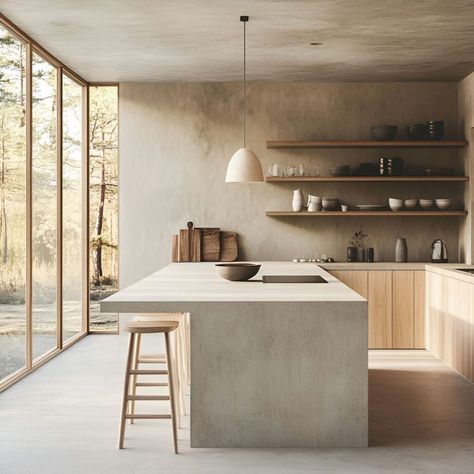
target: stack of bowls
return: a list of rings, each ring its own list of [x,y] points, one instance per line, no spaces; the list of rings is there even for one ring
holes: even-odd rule
[[[339,199],[335,198],[324,198],[323,196],[322,205],[323,209],[326,211],[334,211],[338,210],[339,206]]]
[[[340,165],[336,166],[331,166],[330,169],[331,174],[333,177],[344,176],[348,176],[350,173],[350,166],[348,165]]]
[[[432,140],[442,139],[444,132],[444,122],[442,121],[429,121],[428,123],[427,121],[428,133],[428,137]]]
[[[403,163],[404,163],[402,159],[397,157],[391,158],[380,158],[379,163],[380,161],[380,175],[385,176],[401,176],[403,173]]]

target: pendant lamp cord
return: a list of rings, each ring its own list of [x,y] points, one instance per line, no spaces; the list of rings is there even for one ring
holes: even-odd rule
[[[244,149],[246,146],[246,23],[245,21],[243,22],[244,28],[244,41],[243,56],[244,64],[243,85],[243,137]]]

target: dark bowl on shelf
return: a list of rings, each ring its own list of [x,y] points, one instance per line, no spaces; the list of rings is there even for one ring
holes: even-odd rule
[[[371,126],[371,133],[374,140],[379,141],[389,141],[394,139],[398,129],[398,127],[394,125],[383,125]]]
[[[346,176],[350,175],[350,166],[348,165],[341,165],[337,166],[331,166],[330,169],[331,175],[334,177],[342,176]]]
[[[413,124],[407,126],[407,135],[409,139],[414,140],[420,140],[424,138],[426,138],[427,132],[427,127],[423,124]]]
[[[364,162],[366,163],[362,163],[358,164],[355,170],[355,175],[358,176],[377,176],[380,174],[379,171],[379,167],[377,164],[370,162]]]
[[[454,176],[454,168],[427,168],[423,170],[423,174],[426,176]]]

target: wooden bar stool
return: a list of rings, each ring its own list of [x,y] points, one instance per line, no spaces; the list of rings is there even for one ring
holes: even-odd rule
[[[175,453],[178,453],[177,436],[175,395],[173,375],[174,369],[171,355],[170,340],[169,334],[179,327],[179,321],[131,321],[125,328],[130,334],[125,377],[122,404],[119,434],[118,448],[122,449],[124,445],[125,428],[127,419],[172,419],[173,437]],[[133,368],[134,351],[137,344],[137,338],[143,334],[156,334],[163,333],[165,337],[167,370],[145,370]],[[131,393],[131,377],[137,375],[168,375],[169,395],[138,395]],[[171,410],[171,414],[127,414],[127,408],[130,401],[136,401],[138,400],[170,400]]]
[[[174,380],[175,386],[179,395],[176,406],[178,427],[182,427],[182,414],[187,414],[186,401],[186,395],[189,376],[189,338],[187,334],[189,327],[186,320],[186,314],[182,313],[144,313],[135,316],[134,321],[179,321],[178,329],[171,340],[172,345],[171,358],[176,368],[174,375]],[[133,369],[137,370],[140,364],[162,364],[166,363],[166,358],[165,354],[143,354],[141,350],[141,335],[138,333],[134,349],[133,364]],[[138,375],[133,375],[131,379],[132,395],[136,395],[138,387],[163,386],[168,384],[158,382],[154,383],[146,382],[142,382],[138,380]],[[135,401],[131,400],[129,414],[134,414],[135,410]],[[129,422],[133,424],[134,420],[132,417]]]

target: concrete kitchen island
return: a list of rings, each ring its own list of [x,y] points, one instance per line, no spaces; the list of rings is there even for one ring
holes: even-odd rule
[[[191,313],[191,447],[366,447],[368,443],[368,400],[367,301],[316,265],[289,263],[265,262],[256,276],[248,282],[232,282],[221,279],[212,263],[182,263],[172,264],[101,302],[101,311],[125,313],[186,312]],[[329,283],[262,283],[261,275],[308,275],[321,275]]]

